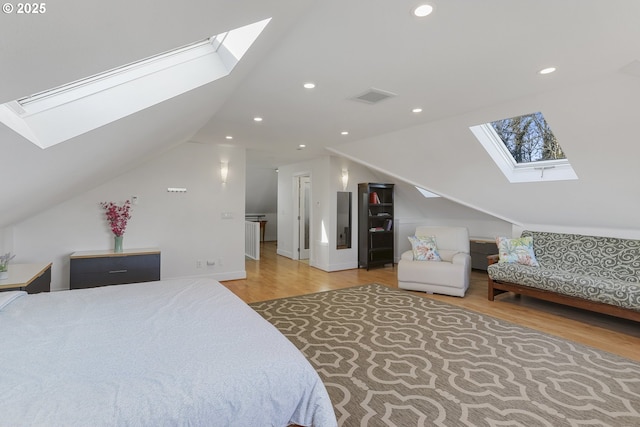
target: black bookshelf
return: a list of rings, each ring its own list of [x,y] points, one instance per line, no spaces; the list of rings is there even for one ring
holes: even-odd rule
[[[358,234],[359,238],[358,255],[358,268],[370,268],[394,263],[394,184],[376,183],[359,183],[358,188]]]

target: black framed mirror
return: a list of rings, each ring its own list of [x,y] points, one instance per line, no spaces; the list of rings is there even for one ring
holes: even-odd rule
[[[336,249],[347,249],[351,248],[351,235],[352,213],[352,192],[337,192],[337,240]]]

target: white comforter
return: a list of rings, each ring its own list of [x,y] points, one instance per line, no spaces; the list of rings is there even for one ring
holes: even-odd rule
[[[337,424],[330,400],[320,378],[303,356],[282,334],[215,280],[173,280],[20,296],[6,303],[0,310],[0,426],[238,426],[249,427],[298,425],[333,426]],[[5,293],[5,301],[11,298]]]

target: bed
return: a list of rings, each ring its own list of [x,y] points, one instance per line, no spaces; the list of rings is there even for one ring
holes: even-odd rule
[[[18,291],[0,292],[0,424],[10,426],[284,426],[295,424],[303,426],[332,427],[338,425],[326,390],[317,373],[300,352],[277,330],[221,284],[211,279],[171,280],[29,295]]]

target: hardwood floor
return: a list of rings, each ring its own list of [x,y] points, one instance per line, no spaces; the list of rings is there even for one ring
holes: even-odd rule
[[[589,312],[529,298],[506,294],[498,296],[494,302],[487,300],[487,273],[473,270],[470,287],[464,298],[428,294],[417,292],[412,293],[427,298],[432,298],[577,342],[631,359],[640,361],[640,323]],[[369,270],[355,269],[329,273],[309,266],[307,262],[294,261],[285,257],[276,255],[276,242],[266,242],[261,244],[261,261],[246,260],[247,279],[221,282],[229,289],[248,303],[349,287],[361,284],[378,283],[397,288],[397,267],[387,267]]]

